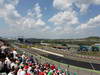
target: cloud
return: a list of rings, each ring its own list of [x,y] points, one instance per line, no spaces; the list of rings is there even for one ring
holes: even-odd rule
[[[79,24],[77,25],[79,26],[72,27],[74,26],[70,26],[64,25],[65,26],[59,25],[61,26],[56,26],[52,32],[54,33],[52,34],[56,34],[60,36],[65,37],[64,35],[68,36],[72,35],[70,36],[79,37],[80,36],[81,37],[86,36],[90,36],[94,34],[94,35],[98,36],[99,35],[98,31],[100,30],[96,30],[100,27],[100,15],[96,15],[98,16],[88,19],[90,20],[85,23]],[[77,35],[78,36],[76,36],[76,35]]]
[[[100,15],[98,15],[95,17],[90,19],[85,23],[80,23],[79,20],[78,14],[80,14],[88,11],[88,7],[89,8],[91,4],[99,5],[100,4],[100,0],[53,0],[53,7],[57,9],[59,11],[56,13],[47,20],[49,22],[45,22],[43,19],[44,15],[42,14],[42,10],[39,4],[38,3],[34,4],[34,6],[32,8],[24,12],[27,12],[28,13],[24,16],[21,15],[16,8],[16,7],[20,1],[21,0],[0,0],[0,11],[3,11],[1,12],[0,13],[0,18],[2,18],[9,26],[10,29],[11,27],[11,31],[4,30],[0,31],[1,33],[2,31],[4,35],[6,33],[18,35],[24,35],[30,36],[34,35],[36,37],[49,37],[47,38],[62,37],[67,36],[67,33],[69,37],[71,35],[75,35],[76,36],[77,34],[80,35],[83,33],[87,34],[90,33],[90,30],[95,29],[98,27],[100,27]],[[79,13],[73,9],[73,4],[78,8],[80,9]],[[46,15],[48,15],[47,13]],[[45,9],[46,11],[46,8]],[[92,35],[92,32],[91,33]]]
[[[38,19],[35,24],[38,25],[44,26],[45,25],[45,21],[44,23],[41,19]]]
[[[62,10],[66,9],[72,5],[70,1],[71,0],[54,0],[53,5],[55,8]]]
[[[100,4],[100,0],[93,0],[95,4],[99,5]]]
[[[40,7],[38,3],[36,4],[35,4],[34,8],[37,18],[41,18],[42,17],[42,13],[40,12],[42,12]]]
[[[86,32],[84,30],[88,31],[88,30],[98,26],[100,25],[99,20],[99,16],[97,16],[94,18],[90,19],[87,23],[83,23],[83,24],[79,22],[79,19],[77,15],[79,14],[73,9],[73,4],[78,8],[80,9],[80,13],[88,12],[87,11],[88,9],[91,4],[99,5],[100,3],[100,1],[98,0],[55,0],[53,1],[53,5],[57,10],[58,8],[59,12],[50,18],[48,21],[53,23],[55,26],[54,30],[53,31],[59,34],[61,31],[61,34],[72,34],[70,33],[74,34],[78,34],[76,33],[78,32],[82,33],[80,32],[82,31]]]
[[[51,28],[50,26],[46,26],[42,29],[43,32],[47,32],[52,29]]]
[[[76,28],[78,29],[83,29],[81,30],[88,29],[98,27],[100,26],[100,15],[99,15],[95,17],[90,19],[87,23],[81,24],[81,25]]]
[[[25,28],[37,28],[45,25],[45,23],[42,19],[42,13],[40,12],[42,12],[40,7],[38,3],[34,5],[32,10],[29,11],[26,16],[25,16],[20,19],[22,21],[20,22],[19,20],[21,26],[21,23],[24,27]]]
[[[73,9],[73,4],[78,8],[80,9],[80,12],[86,12],[91,4],[100,5],[100,0],[53,0],[53,6],[58,9],[61,10],[69,9]]]
[[[1,12],[0,12],[0,16],[3,20],[4,19],[5,22],[10,25],[15,25],[17,21],[21,18],[21,16],[18,12],[15,7],[16,5],[15,4],[17,3],[9,3],[11,2],[8,3],[4,1],[2,5],[0,7],[0,11],[3,11]]]
[[[53,6],[59,10],[60,10],[60,11],[51,17],[48,21],[54,24],[54,28],[52,32],[57,34],[61,34],[59,35],[64,34],[68,34],[74,32],[74,28],[78,23],[79,25],[79,20],[77,16],[77,13],[73,10],[71,6],[72,6],[72,2],[74,1],[68,0],[54,0],[53,5]]]
[[[96,17],[88,19],[90,20],[85,23],[80,23],[75,26],[71,26],[71,23],[70,25],[66,24],[62,25],[62,24],[58,26],[55,27],[53,31],[53,33],[61,35],[61,34],[65,34],[63,35],[68,34],[75,35],[73,34],[80,35],[90,35],[94,33],[95,31],[93,31],[97,29],[96,28],[100,27],[100,15],[97,15]],[[95,34],[96,34],[97,33],[95,33]]]
[[[77,4],[76,2],[76,5],[79,9],[80,7],[80,13],[84,13],[87,12],[89,5],[87,4]]]
[[[45,23],[42,19],[42,12],[41,8],[38,3],[35,4],[31,10],[30,8],[30,11],[26,13],[28,14],[24,16],[20,15],[16,9],[17,3],[18,5],[19,0],[12,0],[4,1],[6,0],[0,2],[1,3],[2,2],[3,3],[0,7],[0,11],[3,11],[1,12],[0,13],[0,17],[4,19],[7,24],[8,24],[12,27],[16,28],[16,31],[18,29],[22,30],[21,29],[25,30],[23,29],[28,29],[37,28],[38,29],[40,27],[45,25]]]
[[[72,31],[73,31],[73,27],[75,27],[78,23],[79,25],[79,20],[78,19],[75,11],[61,11],[59,12],[49,19],[48,21],[53,23],[55,26],[54,31],[59,31],[60,32],[61,30],[61,33],[68,33]]]
[[[30,28],[28,29],[37,28],[38,29],[40,27],[45,26],[45,23],[42,19],[42,15],[41,10],[39,4],[35,4],[32,10],[28,11],[27,15],[19,19],[21,20],[17,21],[18,26],[19,25],[22,25],[22,28],[25,29]]]
[[[4,1],[5,0],[0,0],[0,5],[2,5]]]
[[[78,19],[76,14],[75,11],[63,11],[59,12],[49,19],[49,21],[54,23],[56,25],[69,24],[67,25],[73,24],[77,24],[78,23]]]

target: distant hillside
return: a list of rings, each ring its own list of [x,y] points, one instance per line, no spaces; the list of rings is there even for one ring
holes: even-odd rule
[[[92,37],[84,38],[87,40],[100,40],[100,37],[94,36]]]
[[[58,44],[67,45],[65,44],[70,44],[83,45],[92,45],[96,43],[100,43],[100,37],[94,36],[85,38],[75,39],[40,39],[32,38],[28,38],[24,39],[25,41],[25,43],[31,43],[32,44],[44,42],[45,43]]]

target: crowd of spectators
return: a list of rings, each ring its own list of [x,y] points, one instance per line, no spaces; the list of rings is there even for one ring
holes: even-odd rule
[[[2,42],[2,45],[0,41],[0,73],[4,73],[4,75],[70,75],[69,72],[64,70],[65,69],[60,68],[60,66],[56,66],[53,64],[46,63],[44,64],[37,63],[34,57],[33,56],[27,57],[29,56],[25,56],[24,52],[23,54],[18,54],[15,48],[12,48],[3,44]]]

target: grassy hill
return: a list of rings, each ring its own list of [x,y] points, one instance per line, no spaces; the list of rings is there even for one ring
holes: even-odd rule
[[[94,36],[92,37],[84,38],[87,40],[100,40],[100,37]]]
[[[83,45],[92,45],[96,43],[100,43],[100,37],[95,36],[91,36],[91,37],[84,38],[74,39],[43,39],[29,38],[25,39],[25,42],[34,44],[35,43],[41,43],[41,42],[55,44],[62,44],[63,45],[70,44]]]

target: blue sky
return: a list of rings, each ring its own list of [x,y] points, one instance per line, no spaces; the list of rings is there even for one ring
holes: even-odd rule
[[[75,1],[71,0],[0,0],[0,36],[7,37],[16,37],[20,36],[38,38],[52,38],[50,39],[57,38],[76,38],[92,36],[100,36],[100,32],[99,28],[100,26],[100,0],[73,0]]]

